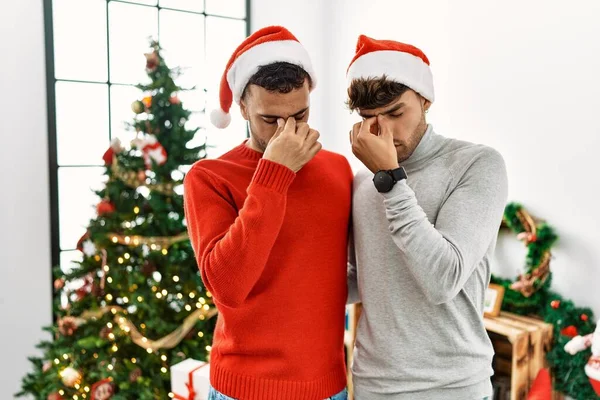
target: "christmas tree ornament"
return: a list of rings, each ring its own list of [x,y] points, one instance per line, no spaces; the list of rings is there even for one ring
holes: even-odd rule
[[[100,202],[97,206],[97,212],[99,216],[103,216],[107,214],[113,213],[116,209],[114,205],[110,200],[106,199]]]
[[[143,376],[142,375],[142,371],[140,368],[136,368],[130,372],[129,379],[131,383],[133,383],[137,381],[139,377]]]
[[[573,325],[571,325],[566,327],[561,330],[561,335],[566,336],[572,338],[578,335],[578,328]]]
[[[132,111],[136,114],[140,114],[144,112],[145,110],[145,106],[143,102],[139,100],[135,100],[131,105],[131,107]]]
[[[68,387],[73,387],[81,383],[82,377],[80,372],[75,369],[71,367],[67,367],[62,371],[60,373],[61,380],[64,385]]]
[[[144,105],[148,110],[152,105],[152,96],[147,96],[142,99],[143,106]]]
[[[91,400],[107,400],[114,396],[115,388],[110,378],[107,378],[96,383],[92,386],[91,391]]]
[[[58,392],[53,392],[55,393],[52,393],[47,396],[47,400],[64,400],[64,396],[63,398]]]
[[[106,151],[103,156],[103,160],[106,166],[107,165],[111,165],[115,156],[121,153],[124,149],[122,145],[120,140],[118,138],[113,138],[109,147]]]
[[[560,306],[561,302],[558,300],[552,300],[550,304],[553,309],[558,309]]]
[[[54,289],[57,291],[62,289],[65,285],[65,280],[62,278],[58,278],[54,280],[53,285]]]
[[[580,317],[581,320],[585,322],[587,322],[589,318],[587,314],[582,314]]]
[[[155,135],[148,135],[142,150],[145,163],[147,169],[152,169],[153,162],[158,165],[163,165],[167,160],[167,154],[165,149],[162,145],[157,139]]]
[[[175,95],[173,97],[172,95],[169,99],[170,104],[177,105],[181,104],[181,102],[179,98]]]
[[[89,239],[82,243],[84,244],[83,245],[82,251],[87,257],[91,257],[97,253],[97,250],[95,244]]]
[[[47,361],[43,364],[42,369],[42,370],[44,373],[48,371],[52,367],[52,363],[51,361]]]
[[[77,318],[70,316],[66,316],[58,319],[58,329],[60,333],[64,336],[72,336],[75,332],[79,326],[80,322]]]
[[[157,52],[153,50],[153,52],[145,54],[146,60],[146,68],[148,72],[153,72],[156,70],[160,63],[160,58]]]

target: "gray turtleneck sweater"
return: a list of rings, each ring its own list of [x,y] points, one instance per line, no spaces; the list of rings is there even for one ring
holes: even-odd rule
[[[349,265],[349,303],[362,302],[364,311],[359,321],[352,373],[356,400],[480,400],[493,394],[491,384],[493,348],[484,327],[483,318],[484,294],[490,279],[490,263],[507,198],[507,179],[504,161],[498,152],[488,147],[446,138],[435,134],[430,126],[410,159],[401,165],[407,170],[408,180],[397,183],[390,193],[379,194],[372,183],[373,175],[369,170],[360,171],[355,178],[353,196],[353,225],[354,247]]]

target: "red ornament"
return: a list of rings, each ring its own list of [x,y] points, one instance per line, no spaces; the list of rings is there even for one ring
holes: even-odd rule
[[[60,333],[64,336],[71,336],[74,334],[78,327],[78,323],[77,319],[71,316],[65,316],[58,321],[58,329]]]
[[[146,60],[146,69],[150,71],[150,72],[155,71],[159,64],[160,64],[160,60],[158,55],[156,51],[153,51],[155,52],[145,54]]]
[[[169,102],[174,105],[177,105],[181,103],[180,99],[176,96],[173,96],[169,98]]]
[[[55,393],[52,393],[47,396],[47,400],[64,400],[64,398],[57,392],[53,392]]]
[[[550,303],[552,308],[557,309],[560,307],[561,302],[558,300],[554,300]]]
[[[589,318],[587,314],[582,314],[580,317],[582,321],[587,322]]]
[[[53,284],[56,291],[60,290],[64,287],[65,283],[65,280],[61,278],[57,278],[59,279],[54,280]]]
[[[88,288],[85,286],[76,290],[76,292],[77,300],[79,301],[86,297],[89,292]]]
[[[147,177],[145,171],[139,169],[137,177],[140,182],[145,182],[145,181]]]
[[[119,153],[123,151],[123,148],[119,139],[118,138],[114,138],[111,142],[110,146],[106,151],[103,156],[104,163],[108,166],[112,165],[114,155]]]
[[[96,383],[92,386],[91,391],[91,400],[108,400],[113,396],[114,392],[114,386],[111,379],[107,378]]]
[[[113,203],[108,200],[102,200],[97,206],[97,212],[100,216],[114,212],[116,209]]]
[[[113,149],[109,147],[104,154],[103,157],[102,157],[105,164],[106,165],[111,165],[112,163],[114,154],[114,150]]]
[[[575,326],[571,325],[566,327],[561,330],[561,335],[566,336],[572,338],[578,335],[578,330]]]

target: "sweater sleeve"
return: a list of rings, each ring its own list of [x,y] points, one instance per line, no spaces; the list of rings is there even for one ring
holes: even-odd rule
[[[237,307],[243,303],[263,273],[271,251],[280,231],[286,211],[287,190],[295,178],[294,172],[286,167],[263,159],[259,163],[254,175],[247,189],[247,197],[242,208],[238,211],[228,198],[226,189],[211,172],[198,166],[191,169],[184,181],[184,205],[189,234],[203,281],[217,302],[229,307]]]
[[[499,229],[507,197],[507,179],[505,165],[501,155],[490,149],[482,152],[472,160],[465,172],[459,177],[455,187],[440,209],[434,227],[429,221],[425,213],[418,204],[415,194],[405,181],[398,183],[392,191],[383,195],[389,227],[393,240],[406,259],[406,264],[429,300],[436,305],[450,302],[460,291],[488,250]]]

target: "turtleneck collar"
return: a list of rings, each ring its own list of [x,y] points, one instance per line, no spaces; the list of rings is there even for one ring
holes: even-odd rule
[[[433,127],[429,124],[424,135],[414,151],[408,159],[400,164],[407,170],[413,170],[418,168],[427,160],[437,153],[442,144],[442,137],[438,135],[433,131]]]

